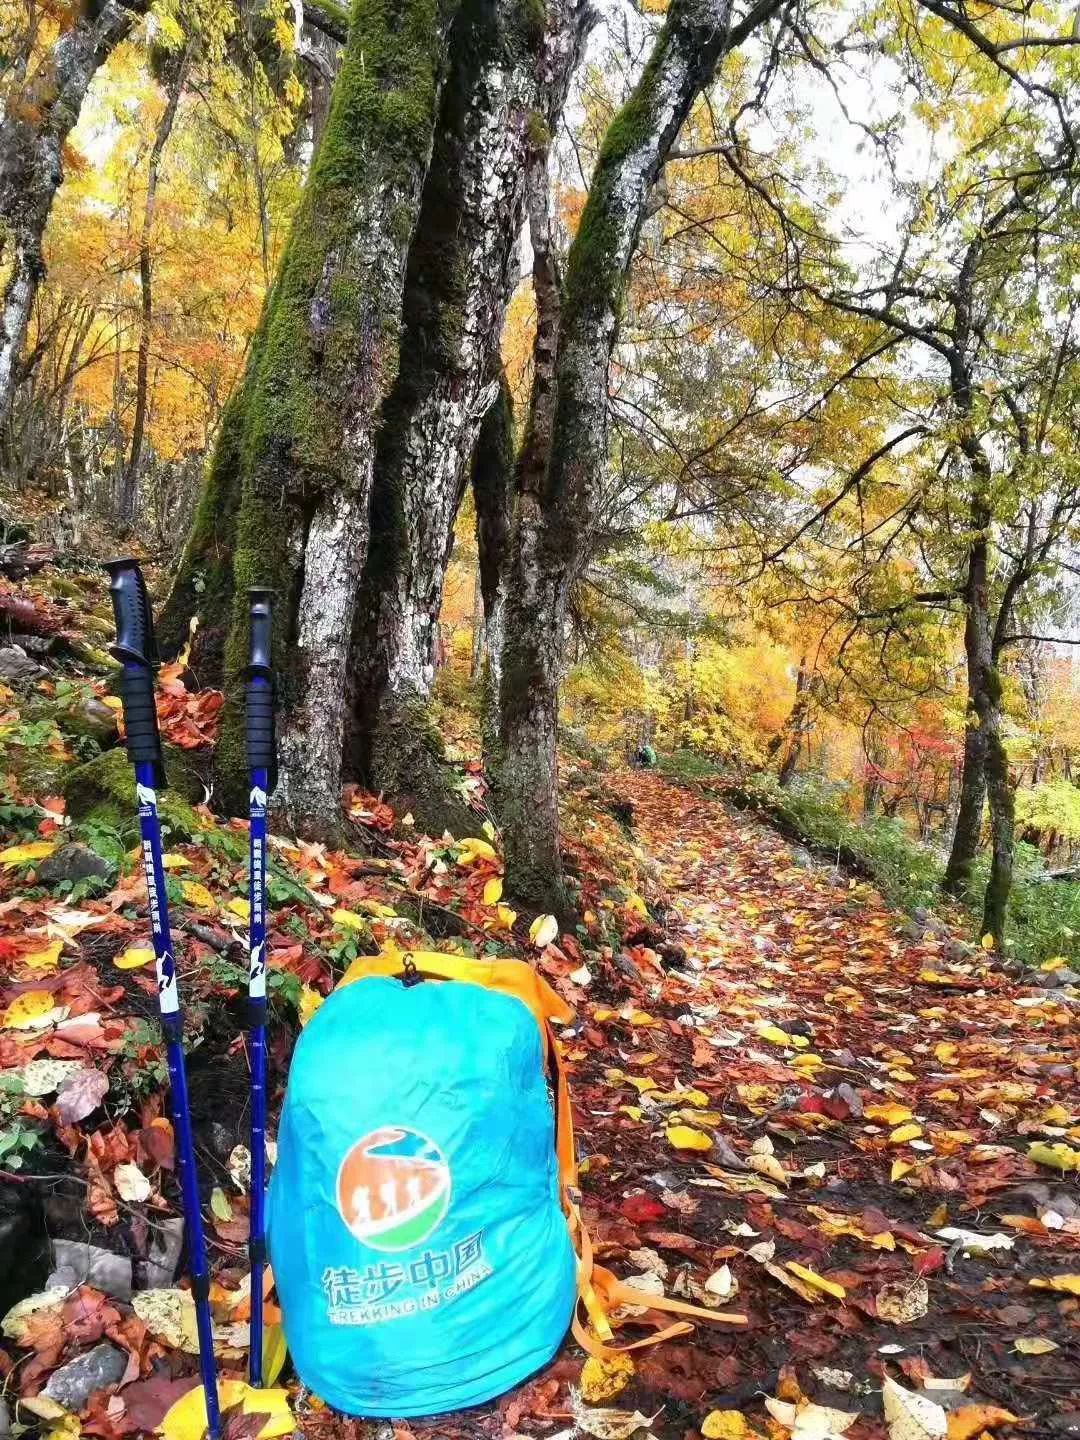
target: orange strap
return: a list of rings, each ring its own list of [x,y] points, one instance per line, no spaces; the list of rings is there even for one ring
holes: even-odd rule
[[[540,1029],[546,1061],[550,1064],[555,1091],[555,1137],[562,1203],[577,1261],[578,1298],[572,1323],[573,1336],[588,1354],[601,1358],[657,1344],[691,1332],[694,1328],[687,1318],[662,1327],[648,1312],[660,1312],[715,1323],[746,1325],[745,1315],[710,1310],[665,1297],[652,1296],[617,1279],[610,1271],[595,1263],[591,1238],[582,1221],[578,1205],[578,1179],[568,1078],[552,1023],[566,1023],[574,1017],[571,1009],[528,963],[509,958],[483,959],[440,952],[399,952],[390,948],[380,955],[355,959],[339,982],[339,987],[373,975],[399,976],[407,958],[421,975],[434,979],[472,983],[516,997],[531,1010]],[[647,1314],[634,1319],[656,1327],[654,1334],[621,1345],[615,1343],[613,1314],[624,1305],[646,1310]]]

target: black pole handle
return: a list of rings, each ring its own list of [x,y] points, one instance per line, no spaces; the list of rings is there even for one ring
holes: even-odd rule
[[[276,785],[277,769],[275,726],[275,689],[272,662],[272,590],[253,586],[249,591],[249,662],[245,669],[246,748],[248,769],[265,768],[268,772],[269,791]]]
[[[130,557],[104,562],[111,579],[109,587],[116,628],[116,639],[109,652],[123,664],[119,686],[125,722],[127,753],[133,765],[148,764],[153,766],[156,788],[163,789],[166,783],[154,696],[154,673],[158,660],[149,595],[137,561]]]

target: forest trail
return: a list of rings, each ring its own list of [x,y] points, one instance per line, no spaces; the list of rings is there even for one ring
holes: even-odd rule
[[[612,788],[634,806],[635,837],[658,865],[669,904],[667,931],[687,953],[685,963],[631,949],[643,974],[640,1008],[594,1006],[588,1053],[575,1080],[583,1152],[592,1156],[585,1185],[608,1265],[661,1273],[667,1293],[698,1297],[706,1277],[727,1265],[739,1292],[723,1304],[748,1315],[747,1331],[700,1325],[691,1338],[644,1353],[634,1382],[649,1393],[620,1396],[648,1414],[665,1405],[653,1433],[684,1434],[711,1410],[737,1410],[764,1429],[761,1396],[804,1396],[861,1416],[848,1435],[885,1434],[881,1390],[885,1375],[949,1411],[949,1437],[995,1432],[1009,1411],[1041,1434],[1064,1434],[1076,1411],[1080,1222],[1074,1182],[1027,1158],[1032,1143],[1057,1144],[1077,1119],[1074,1014],[1050,992],[1021,989],[942,933],[930,933],[883,906],[874,892],[827,867],[797,862],[785,841],[753,819],[647,773],[627,773]]]

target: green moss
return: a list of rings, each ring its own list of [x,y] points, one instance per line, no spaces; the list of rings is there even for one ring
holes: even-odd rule
[[[100,823],[123,832],[137,829],[137,810],[133,769],[124,750],[117,748],[108,751],[88,762],[69,771],[63,781],[62,792],[67,803],[67,813],[73,820]],[[162,824],[174,839],[191,839],[203,826],[190,801],[202,799],[204,786],[181,752],[166,747],[165,761],[170,787],[158,793],[158,809]]]
[[[482,834],[483,818],[470,809],[453,787],[454,777],[447,763],[443,741],[424,701],[419,696],[389,697],[382,706],[372,739],[370,764],[373,784],[381,791],[393,796],[399,809],[413,814],[419,828],[437,836],[447,829],[457,837]]]

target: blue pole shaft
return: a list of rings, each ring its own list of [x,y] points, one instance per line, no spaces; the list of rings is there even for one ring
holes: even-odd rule
[[[268,769],[257,766],[250,771],[249,815],[250,819],[249,880],[250,923],[249,1004],[251,1091],[251,1193],[250,1236],[251,1300],[249,1373],[250,1383],[257,1387],[263,1384],[263,1284],[265,1256],[266,994],[266,937],[265,858],[266,853]]]
[[[187,1234],[190,1270],[200,1348],[199,1361],[206,1402],[210,1440],[218,1440],[221,1431],[209,1296],[209,1274],[197,1178],[182,1040],[182,1021],[169,923],[155,785],[155,765],[148,763],[137,763],[135,773],[141,836],[141,854],[148,895],[152,942],[156,961],[158,999],[170,1078],[170,1097]]]

